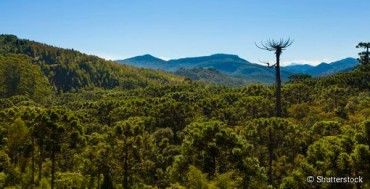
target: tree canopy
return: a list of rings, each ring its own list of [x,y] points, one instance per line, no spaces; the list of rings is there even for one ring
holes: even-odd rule
[[[333,183],[307,183],[306,176],[361,176],[364,182],[355,186],[369,189],[370,185],[370,119],[370,73],[359,68],[350,72],[319,78],[300,76],[292,78],[292,82],[282,85],[281,117],[274,117],[274,86],[256,84],[235,88],[211,85],[180,78],[161,72],[123,66],[72,50],[61,49],[26,40],[20,40],[13,36],[0,36],[0,188],[191,188],[347,188],[355,185],[340,185]]]

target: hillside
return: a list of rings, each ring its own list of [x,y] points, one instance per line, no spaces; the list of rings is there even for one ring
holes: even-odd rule
[[[196,81],[203,81],[207,83],[212,84],[227,86],[243,86],[249,84],[248,80],[238,77],[231,76],[226,74],[224,74],[212,68],[206,68],[208,69],[200,68],[193,68],[189,69],[181,68],[180,69],[174,72],[174,74],[180,76],[184,77],[189,78]]]
[[[126,89],[132,89],[138,87],[144,87],[148,85],[179,83],[182,79],[167,73],[147,69],[137,68],[125,65],[118,64],[112,61],[108,61],[98,57],[81,53],[72,49],[65,49],[51,46],[33,41],[23,39],[19,39],[13,35],[0,35],[0,52],[2,68],[1,73],[7,74],[8,58],[15,57],[19,57],[28,64],[32,64],[42,71],[42,73],[48,80],[50,84],[50,88],[54,89],[58,92],[63,92],[85,88],[90,88],[97,87],[105,89],[110,89],[118,87]]]
[[[169,60],[168,61],[162,60],[158,61],[158,58],[148,55],[140,56],[122,60],[117,60],[117,62],[124,64],[128,64],[133,66],[156,69],[160,69],[165,71],[174,72],[182,68],[188,69],[197,68],[211,68],[228,75],[239,77],[246,79],[249,83],[261,83],[270,84],[275,81],[275,70],[262,65],[251,63],[241,58],[236,55],[222,54],[213,54],[215,55],[206,56],[185,58]],[[288,71],[282,70],[281,74],[283,82],[287,80],[288,76],[292,74]],[[148,57],[144,60],[143,57]]]

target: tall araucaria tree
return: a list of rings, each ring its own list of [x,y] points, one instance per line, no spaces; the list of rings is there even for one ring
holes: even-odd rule
[[[293,43],[293,40],[288,39],[286,40],[282,39],[278,40],[270,40],[270,39],[265,42],[261,42],[260,45],[255,45],[259,48],[265,50],[271,51],[275,51],[276,59],[276,63],[272,65],[271,66],[268,62],[267,64],[269,68],[275,67],[276,78],[275,81],[275,90],[276,88],[275,95],[275,112],[277,117],[281,117],[282,108],[281,107],[281,86],[280,65],[280,55],[281,55],[283,50],[284,50],[288,47]]]

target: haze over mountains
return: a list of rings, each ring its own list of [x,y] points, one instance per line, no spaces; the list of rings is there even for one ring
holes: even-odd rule
[[[183,76],[188,76],[192,79],[198,80],[197,78],[203,79],[199,75],[195,78],[194,74],[199,73],[199,68],[204,68],[206,72],[218,71],[220,73],[215,73],[216,75],[223,74],[230,76],[235,77],[239,80],[241,79],[248,83],[273,83],[275,79],[275,69],[263,65],[252,63],[243,59],[236,55],[224,54],[216,54],[208,56],[195,57],[176,59],[166,61],[148,54],[144,55],[121,60],[117,60],[117,62],[134,66],[155,69],[159,69],[177,74]],[[293,64],[281,68],[281,76],[283,81],[287,81],[288,77],[293,74],[308,74],[315,77],[329,75],[340,72],[350,70],[355,66],[359,64],[357,60],[353,58],[348,58],[330,63],[322,63],[316,66],[305,64]],[[190,74],[192,69],[197,68],[196,73]]]

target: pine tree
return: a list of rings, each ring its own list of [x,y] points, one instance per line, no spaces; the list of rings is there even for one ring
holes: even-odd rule
[[[361,42],[355,47],[358,48],[363,48],[367,50],[359,53],[358,54],[359,56],[358,61],[362,63],[364,65],[368,65],[370,64],[369,59],[369,54],[370,42]]]

